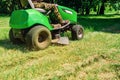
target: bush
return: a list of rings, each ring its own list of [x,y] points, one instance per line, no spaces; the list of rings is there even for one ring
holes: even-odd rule
[[[4,13],[8,14],[17,9],[20,9],[21,7],[19,2],[21,1],[18,0],[1,0],[0,3],[0,13]]]

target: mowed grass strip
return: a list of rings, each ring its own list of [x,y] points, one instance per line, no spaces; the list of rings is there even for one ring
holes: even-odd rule
[[[114,33],[110,31],[107,31],[109,24],[106,23],[111,23],[111,27],[112,25],[119,24],[118,22],[119,18],[114,18],[115,22],[111,22],[107,17],[108,21],[103,23],[98,22],[96,23],[94,22],[97,16],[90,16],[94,18],[93,22],[89,20],[86,20],[86,17],[85,17],[78,21],[84,26],[85,24],[85,35],[83,39],[79,41],[71,41],[70,39],[70,44],[67,46],[56,45],[52,45],[46,49],[45,50],[35,51],[30,51],[26,48],[25,44],[17,45],[13,45],[9,40],[8,33],[10,28],[6,27],[0,28],[1,35],[0,36],[0,79],[3,80],[50,80],[48,79],[55,80],[78,80],[82,79],[93,80],[99,79],[97,80],[108,80],[106,79],[113,80],[117,79],[119,80],[120,72],[120,68],[119,70],[120,64],[120,35],[118,32],[114,31]],[[92,24],[91,29],[89,26]],[[6,26],[6,23],[2,25]],[[99,30],[95,27],[97,27],[101,30]],[[7,20],[8,22],[9,16]],[[110,77],[107,75],[111,75]],[[118,26],[119,25],[115,26],[118,27]],[[104,29],[104,30],[101,29],[105,28]],[[100,19],[102,18],[97,18]]]

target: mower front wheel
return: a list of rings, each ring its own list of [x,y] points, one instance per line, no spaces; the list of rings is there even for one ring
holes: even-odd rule
[[[82,26],[80,25],[74,25],[71,30],[72,41],[73,40],[79,40],[83,38],[84,34],[84,30]]]
[[[38,25],[40,26],[36,26],[30,29],[28,33],[26,35],[26,43],[29,49],[34,50],[39,50],[47,48],[50,44],[51,42],[51,33],[50,32],[46,27],[42,26]]]

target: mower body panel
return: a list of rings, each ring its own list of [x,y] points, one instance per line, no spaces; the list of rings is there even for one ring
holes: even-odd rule
[[[77,23],[77,12],[70,8],[69,8],[62,6],[58,6],[58,9],[63,19],[64,20],[68,20],[72,23]]]
[[[16,29],[24,29],[29,28],[34,25],[38,25],[36,24],[41,25],[42,25],[46,27],[50,30],[53,30],[53,28],[50,24],[48,19],[46,15],[44,15],[36,10],[32,9],[29,9],[25,10],[17,10],[12,13],[9,24],[10,24],[10,27]]]
[[[49,18],[48,20],[48,16],[45,15],[38,11],[34,9],[28,9],[24,10],[19,10],[13,11],[12,16],[11,14],[10,22],[9,23],[11,28],[16,29],[25,29],[30,28],[35,25],[42,25],[49,29],[50,30],[54,30],[54,29],[50,23]],[[71,24],[77,23],[77,12],[72,9],[62,6],[58,6],[58,10],[61,15],[64,21],[65,20],[69,20]]]

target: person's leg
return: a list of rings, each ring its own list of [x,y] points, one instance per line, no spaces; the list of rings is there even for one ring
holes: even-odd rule
[[[52,5],[54,6],[52,6],[54,10],[54,13],[57,18],[57,20],[60,22],[58,23],[64,24],[68,23],[68,20],[63,20],[61,15],[58,10],[57,6],[54,4]]]
[[[63,20],[60,14],[56,5],[57,4],[44,3],[46,11],[47,10],[53,10],[53,11],[55,15],[55,18],[56,16],[59,23],[63,23]]]
[[[33,3],[36,9],[37,8],[45,8],[45,6],[43,2],[39,3],[40,2],[33,2]]]
[[[43,8],[47,10],[53,10],[55,15],[55,17],[57,17],[58,22],[62,24],[67,23],[69,21],[64,21],[61,16],[56,5],[54,4],[47,3],[43,2],[38,3],[37,1],[35,4],[34,2],[35,7],[38,8]]]
[[[53,6],[55,16],[56,16],[59,23],[63,23],[63,20],[60,13],[59,12],[57,6]]]

